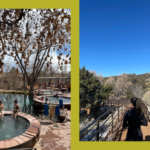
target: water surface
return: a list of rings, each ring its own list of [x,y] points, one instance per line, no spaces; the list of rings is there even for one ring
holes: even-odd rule
[[[7,116],[5,115],[3,120],[0,120],[0,141],[5,140],[16,137],[17,136],[23,134],[26,130],[26,124],[30,124],[29,123],[26,119],[19,117],[18,117],[15,119],[10,116],[11,115]]]

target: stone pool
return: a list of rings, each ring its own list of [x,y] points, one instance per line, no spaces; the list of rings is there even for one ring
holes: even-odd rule
[[[18,94],[8,94],[0,93],[0,99],[3,103],[5,108],[4,109],[4,119],[2,120],[0,120],[0,149],[15,148],[26,148],[33,147],[35,144],[39,136],[40,132],[40,124],[38,120],[32,116],[36,115],[32,111],[29,111],[29,105],[32,104],[33,104],[33,100],[30,100],[28,95]],[[19,104],[21,108],[21,112],[18,113],[18,117],[15,119],[11,117],[12,112],[14,105],[14,100],[17,99]]]
[[[43,94],[47,95],[56,94],[58,92],[56,91],[43,91],[42,90]]]
[[[17,136],[23,134],[26,130],[26,124],[29,124],[29,121],[26,119],[19,117],[18,117],[15,119],[13,118],[9,115],[5,115],[3,120],[0,120],[0,141],[5,140],[16,137]]]
[[[47,99],[48,97],[48,101],[51,103],[59,103],[59,100],[63,100],[63,104],[67,104],[65,103],[70,104],[70,98],[66,98],[62,97],[56,98],[50,96],[46,96]]]
[[[14,148],[30,148],[34,146],[37,141],[38,138],[40,134],[40,127],[41,129],[40,123],[37,119],[25,113],[23,113],[19,112],[18,117],[16,120],[12,118],[11,119],[11,115],[12,111],[4,111],[4,120],[0,120],[0,150],[2,149],[2,150],[10,148],[16,149]],[[26,124],[28,124],[27,127],[26,129]]]

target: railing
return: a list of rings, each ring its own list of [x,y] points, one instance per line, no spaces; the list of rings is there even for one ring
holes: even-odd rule
[[[40,131],[39,127],[36,126],[31,124],[26,124],[26,128],[27,130],[27,126],[32,126],[38,129],[38,135],[37,133],[38,140],[39,142]],[[28,129],[28,131],[35,133],[37,132],[32,131]]]
[[[106,140],[107,137],[110,132],[113,133],[114,133],[114,125],[118,122],[120,117],[123,113],[125,109],[125,106],[129,105],[129,100],[115,100],[111,101],[105,101],[105,105],[107,103],[111,105],[112,107],[110,108],[103,114],[86,127],[82,130],[80,132],[80,141],[101,141]],[[116,106],[113,106],[114,105]]]
[[[114,105],[115,106],[116,105],[120,105],[124,103],[124,102],[128,100],[103,100],[103,106],[107,105],[110,106]],[[118,103],[119,103],[120,104],[118,104]]]

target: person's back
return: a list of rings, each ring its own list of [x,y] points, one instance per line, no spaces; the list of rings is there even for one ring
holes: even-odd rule
[[[144,113],[141,113],[141,111],[136,111],[139,110],[134,107],[132,107],[131,110],[127,111],[124,116],[123,127],[128,127],[128,132],[126,137],[126,141],[143,141],[143,135],[141,129],[141,125],[146,126],[147,126],[147,119],[145,117]]]
[[[133,108],[130,109],[132,110],[127,111],[125,115],[128,122],[128,125],[130,128],[139,127],[141,126],[141,116],[138,114],[137,113],[135,109]],[[126,126],[126,122],[124,122],[124,126]]]

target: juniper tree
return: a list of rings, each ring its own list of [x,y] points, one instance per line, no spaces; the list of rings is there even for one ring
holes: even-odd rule
[[[98,108],[99,108],[100,101],[102,97],[101,98],[100,90],[102,87],[101,83],[99,81],[94,75],[95,74],[91,73],[83,67],[84,68],[80,69],[80,108],[84,107],[88,104],[91,104],[91,108],[97,109]]]
[[[113,87],[111,85],[107,84],[105,86],[104,84],[100,90],[100,93],[102,97],[102,99],[108,99],[110,95],[111,95],[113,91]]]

